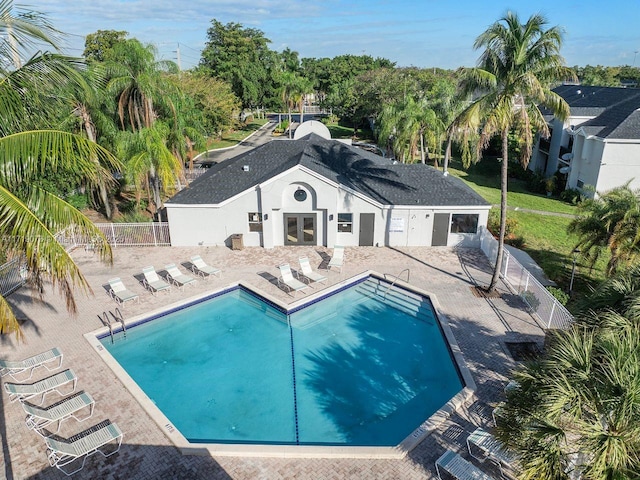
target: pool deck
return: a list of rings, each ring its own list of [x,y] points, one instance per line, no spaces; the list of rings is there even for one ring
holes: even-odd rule
[[[107,418],[118,425],[125,434],[120,452],[108,458],[94,454],[74,478],[127,479],[255,479],[436,478],[434,462],[447,449],[455,450],[471,461],[465,445],[466,436],[477,427],[490,428],[492,407],[501,400],[510,369],[516,365],[504,342],[533,341],[542,346],[544,333],[540,326],[527,312],[523,302],[500,282],[501,297],[490,299],[475,297],[472,286],[488,284],[492,270],[491,266],[480,250],[437,247],[406,247],[400,248],[346,247],[343,273],[328,271],[329,284],[335,284],[361,272],[371,270],[392,276],[410,268],[410,283],[435,295],[442,313],[448,320],[477,385],[477,397],[448,418],[440,428],[402,459],[358,459],[219,457],[182,455],[82,336],[103,326],[97,315],[117,307],[106,292],[107,280],[118,275],[130,290],[140,295],[140,303],[128,302],[123,312],[126,319],[241,280],[288,304],[297,300],[277,287],[278,265],[287,262],[296,270],[298,257],[306,255],[314,268],[328,262],[332,251],[323,247],[279,247],[269,250],[255,247],[237,251],[222,247],[160,247],[156,248],[118,248],[114,250],[114,266],[101,264],[93,253],[78,249],[72,253],[95,293],[91,296],[76,294],[79,315],[70,317],[60,296],[47,288],[42,303],[26,286],[10,296],[9,301],[23,322],[26,341],[18,345],[13,336],[0,336],[0,359],[21,359],[54,347],[60,347],[64,354],[63,368],[72,368],[79,378],[78,389],[89,392],[97,401],[94,416],[81,424],[72,419],[63,423],[60,435],[66,438]],[[18,403],[11,403],[4,392],[0,398],[0,436],[2,443],[0,458],[0,479],[42,479],[67,478],[48,464],[44,441],[24,425],[25,414]],[[199,279],[196,286],[151,294],[138,281],[144,266],[154,265],[159,272],[168,262],[180,264],[199,253],[206,262],[223,270],[222,278]],[[500,474],[488,462],[478,465],[497,479]],[[47,377],[47,371],[39,369],[33,379]],[[58,397],[52,393],[44,404],[54,403]]]

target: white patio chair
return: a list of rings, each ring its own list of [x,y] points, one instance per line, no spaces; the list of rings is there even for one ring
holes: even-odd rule
[[[4,376],[8,375],[16,381],[20,382],[28,380],[33,376],[33,372],[39,367],[43,367],[50,371],[54,371],[61,367],[63,355],[59,348],[55,348],[20,361],[0,360],[0,376]],[[28,372],[30,376],[19,379],[15,377],[25,372]]]
[[[153,295],[155,292],[164,291],[170,292],[171,285],[160,278],[155,270],[154,266],[148,266],[143,268],[143,273],[144,277],[143,282],[144,286],[152,292]]]
[[[506,478],[503,470],[505,467],[511,469],[517,460],[517,455],[505,449],[504,445],[490,433],[480,428],[478,428],[467,437],[467,445],[469,453],[472,457],[482,462],[487,458],[497,465],[501,472],[501,477]],[[478,448],[474,455],[474,449],[472,446]]]
[[[64,371],[31,384],[4,383],[5,391],[9,394],[10,402],[28,400],[41,394],[41,400],[38,405],[42,404],[46,395],[54,391],[62,395],[74,392],[77,384],[77,378],[75,374],[70,368]],[[71,392],[61,393],[58,388],[69,383],[73,383]]]
[[[27,415],[25,422],[28,428],[33,430],[43,436],[42,429],[49,427],[52,423],[57,423],[57,429],[50,433],[57,433],[63,421],[69,418],[73,418],[80,422],[90,418],[93,414],[95,403],[94,399],[87,393],[82,392],[66,398],[46,408],[43,408],[23,401],[22,406]],[[77,415],[79,412],[88,409],[87,414],[81,417]]]
[[[110,288],[109,294],[114,300],[122,306],[128,301],[137,300],[139,303],[139,296],[136,294],[128,290],[119,277],[115,277],[108,281]]]
[[[195,287],[196,281],[193,277],[183,274],[178,268],[175,264],[169,264],[164,267],[168,276],[173,283],[180,288],[182,288],[186,285],[191,285]]]
[[[344,247],[335,244],[332,258],[328,264],[327,269],[336,268],[341,272],[342,267],[344,262]]]
[[[458,480],[492,480],[494,479],[453,451],[447,450],[442,456],[437,459],[435,463],[437,475],[440,480],[443,480],[439,470],[446,471],[449,475]]]
[[[294,296],[298,292],[303,292],[309,288],[308,285],[294,278],[289,264],[283,264],[278,267],[280,271],[281,276],[278,280],[278,284],[280,287],[283,283],[288,289],[288,293],[294,292]]]
[[[88,456],[100,452],[103,456],[107,457],[118,452],[122,442],[123,434],[116,424],[107,421],[105,424],[99,424],[84,431],[68,439],[62,439],[50,437],[44,437],[47,447],[47,454],[50,465],[59,469],[67,476],[73,475],[83,468]],[[68,471],[64,468],[82,457],[82,462],[80,466],[72,471]],[[103,452],[101,448],[109,444],[113,444],[118,446],[114,451],[107,453]]]
[[[214,275],[215,275],[221,278],[221,269],[208,265],[204,261],[199,255],[195,255],[190,258],[191,265],[192,270],[195,274],[208,277]]]
[[[307,257],[300,257],[299,262],[301,269],[303,279],[306,278],[308,284],[315,283],[327,283],[327,277],[313,270]],[[300,272],[298,272],[298,278],[300,278]]]

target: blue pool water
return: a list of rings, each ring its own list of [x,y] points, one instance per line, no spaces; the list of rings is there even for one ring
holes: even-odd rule
[[[190,442],[322,445],[393,446],[400,442],[462,389],[463,385],[428,299],[421,300],[417,314],[409,314],[370,296],[365,281],[288,315],[241,288],[130,328],[125,339],[111,344],[108,337],[102,340],[104,346],[169,419]]]

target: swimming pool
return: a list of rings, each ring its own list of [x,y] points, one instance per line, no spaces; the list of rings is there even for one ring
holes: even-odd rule
[[[367,275],[348,282],[331,291],[286,308],[241,286],[235,286],[156,316],[141,319],[128,325],[127,338],[111,344],[108,334],[98,335],[101,344],[151,401],[190,444],[362,447],[395,447],[416,434],[416,428],[463,391],[465,383],[429,298],[409,292],[387,291],[389,285],[378,278]]]

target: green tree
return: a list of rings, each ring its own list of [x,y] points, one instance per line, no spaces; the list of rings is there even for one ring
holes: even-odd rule
[[[639,478],[640,471],[640,337],[638,328],[640,317],[610,312],[597,314],[603,327],[593,330],[577,325],[569,330],[555,334],[549,350],[541,361],[528,364],[518,369],[512,377],[518,382],[518,387],[510,391],[497,419],[496,434],[505,445],[519,454],[520,479],[569,479],[568,473],[578,478],[574,471],[581,473],[581,478],[599,480]]]
[[[248,108],[263,105],[272,93],[272,73],[277,63],[276,58],[277,54],[268,48],[270,42],[259,29],[245,28],[240,24],[232,22],[225,25],[213,18],[212,25],[207,31],[207,41],[201,55],[200,66],[213,76],[230,83],[235,94],[242,102],[243,107]]]
[[[640,259],[640,190],[632,190],[628,184],[615,188],[592,199],[586,199],[578,205],[578,216],[568,225],[568,232],[578,235],[578,241],[575,247],[580,250],[580,254],[592,268],[605,251],[610,253],[610,257],[607,267],[607,274],[614,274],[621,266],[627,266],[636,262]]]
[[[179,75],[174,75],[170,77],[177,87],[194,100],[194,106],[202,113],[203,117],[205,130],[209,133],[219,135],[224,131],[235,126],[238,115],[241,109],[240,101],[231,90],[231,86],[227,82],[196,72],[192,73],[183,72]]]
[[[108,60],[114,46],[118,43],[125,41],[129,33],[125,31],[105,30],[99,30],[94,33],[88,34],[85,39],[85,48],[82,55],[89,62],[103,62]]]
[[[549,136],[549,129],[538,106],[543,105],[553,112],[556,118],[565,119],[569,114],[569,107],[563,99],[550,89],[554,82],[571,77],[573,72],[565,67],[560,52],[562,41],[562,31],[557,26],[544,30],[547,22],[542,15],[533,15],[523,25],[516,13],[508,12],[505,16],[491,26],[475,40],[474,49],[484,49],[479,61],[479,67],[467,70],[463,84],[463,91],[469,95],[475,92],[481,92],[479,97],[471,102],[456,118],[449,128],[450,132],[461,131],[464,141],[470,132],[480,131],[476,157],[480,156],[481,150],[487,146],[492,137],[499,135],[502,141],[501,198],[501,215],[498,252],[493,274],[488,290],[494,290],[501,271],[507,210],[507,185],[509,132],[514,129],[522,146],[520,161],[525,168],[528,163],[536,130],[544,137]]]
[[[90,286],[71,257],[54,237],[57,232],[72,227],[79,233],[93,237],[98,244],[102,259],[110,261],[111,251],[105,238],[87,218],[70,205],[38,184],[38,180],[44,171],[70,172],[90,185],[108,183],[112,177],[110,171],[120,168],[117,160],[108,152],[82,136],[45,128],[58,113],[50,111],[60,107],[60,103],[52,100],[64,85],[83,82],[78,72],[78,64],[66,57],[48,53],[37,54],[25,63],[19,62],[11,68],[12,61],[32,46],[31,41],[42,42],[55,48],[56,42],[47,35],[53,30],[42,15],[36,12],[14,9],[13,2],[5,0],[0,3],[0,29],[3,47],[0,51],[4,66],[0,73],[0,169],[0,234],[3,239],[2,247],[7,255],[21,255],[25,256],[29,280],[42,292],[45,282],[50,282],[66,299],[67,308],[73,313],[76,309],[74,291],[92,292]],[[20,338],[21,332],[15,316],[5,298],[0,296],[0,329],[2,333],[15,332]]]
[[[126,147],[120,150],[126,152],[137,158],[140,153],[154,151],[162,154],[156,160],[163,163],[168,162],[163,152],[177,149],[172,147],[181,135],[179,123],[176,117],[176,107],[173,100],[178,94],[173,84],[164,77],[162,73],[177,73],[177,66],[171,62],[155,61],[155,49],[150,45],[144,46],[138,41],[134,39],[115,44],[113,51],[113,59],[106,64],[109,79],[105,89],[117,98],[117,115],[121,130],[135,133],[144,131],[154,133],[146,133],[137,141],[132,141],[125,136],[121,137],[127,145],[139,147]],[[162,194],[171,191],[175,182],[179,181],[183,171],[182,163],[177,159],[167,164],[173,173],[173,179],[169,181],[165,168],[151,162],[132,162],[135,166],[148,165],[148,184],[152,191],[150,195],[157,211],[162,207]],[[154,125],[158,118],[162,118],[170,129],[167,133],[165,128],[153,129]],[[160,143],[152,148],[149,144],[152,140]],[[128,166],[132,165],[131,158],[124,160]],[[135,169],[134,177],[140,173]]]

